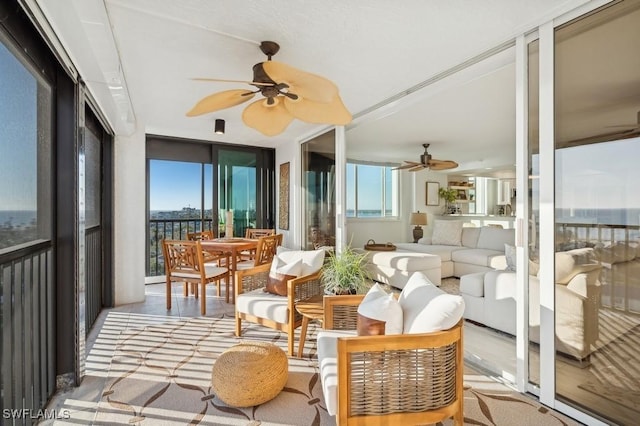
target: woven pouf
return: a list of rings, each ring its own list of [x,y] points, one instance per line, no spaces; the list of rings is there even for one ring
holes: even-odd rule
[[[286,384],[288,377],[288,359],[283,350],[271,343],[259,342],[243,342],[232,347],[221,354],[215,362],[212,368],[212,387],[215,395],[227,405],[237,407],[247,407],[262,404],[276,397]]]

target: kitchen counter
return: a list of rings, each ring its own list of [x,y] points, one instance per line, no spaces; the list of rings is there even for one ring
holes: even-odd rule
[[[434,215],[434,218],[438,220],[461,220],[467,223],[470,223],[477,227],[492,225],[500,225],[504,228],[515,228],[515,216],[501,215],[466,214],[449,214],[447,215]]]

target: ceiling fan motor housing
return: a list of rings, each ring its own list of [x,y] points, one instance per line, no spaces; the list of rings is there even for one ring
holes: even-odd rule
[[[425,154],[427,153],[420,155],[421,163],[426,165],[432,158],[433,157],[429,154]]]

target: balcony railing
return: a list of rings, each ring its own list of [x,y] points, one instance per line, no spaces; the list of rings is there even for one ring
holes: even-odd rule
[[[556,228],[556,250],[561,251],[586,247],[594,248],[594,260],[600,263],[603,267],[600,277],[602,288],[600,302],[602,307],[608,308],[627,313],[640,314],[640,225],[621,225],[570,223],[559,223]]]
[[[148,255],[146,267],[146,276],[156,276],[164,274],[164,262],[162,250],[162,239],[187,239],[187,233],[195,232],[199,232],[203,230],[213,230],[215,236],[223,237],[225,233],[224,223],[214,227],[212,218],[200,219],[188,219],[182,218],[180,219],[149,219],[148,246]],[[233,232],[235,236],[244,236],[247,227],[252,226],[246,219],[240,218],[234,218],[234,228]]]

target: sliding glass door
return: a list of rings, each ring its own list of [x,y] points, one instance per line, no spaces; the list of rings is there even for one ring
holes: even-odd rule
[[[184,239],[188,233],[211,229],[216,237],[244,236],[246,228],[274,228],[274,203],[275,157],[273,149],[218,144],[156,136],[147,136],[147,171],[148,217],[147,276],[164,275],[161,242],[163,238]]]
[[[224,150],[220,150],[218,157],[219,166],[218,171],[219,198],[218,207],[220,222],[219,234],[228,236],[244,236],[247,228],[256,228],[257,186],[256,173],[257,155],[253,152],[248,152]],[[226,223],[231,218],[232,224]],[[227,234],[232,228],[232,235]]]
[[[335,131],[330,131],[307,142],[302,145],[302,174],[303,202],[302,246],[307,249],[335,246],[336,236],[336,163]]]
[[[563,25],[555,30],[555,253],[555,333],[556,337],[555,380],[557,398],[571,405],[588,409],[617,424],[636,424],[640,411],[638,400],[640,393],[640,242],[640,193],[637,188],[640,177],[640,54],[640,1],[624,1]]]

